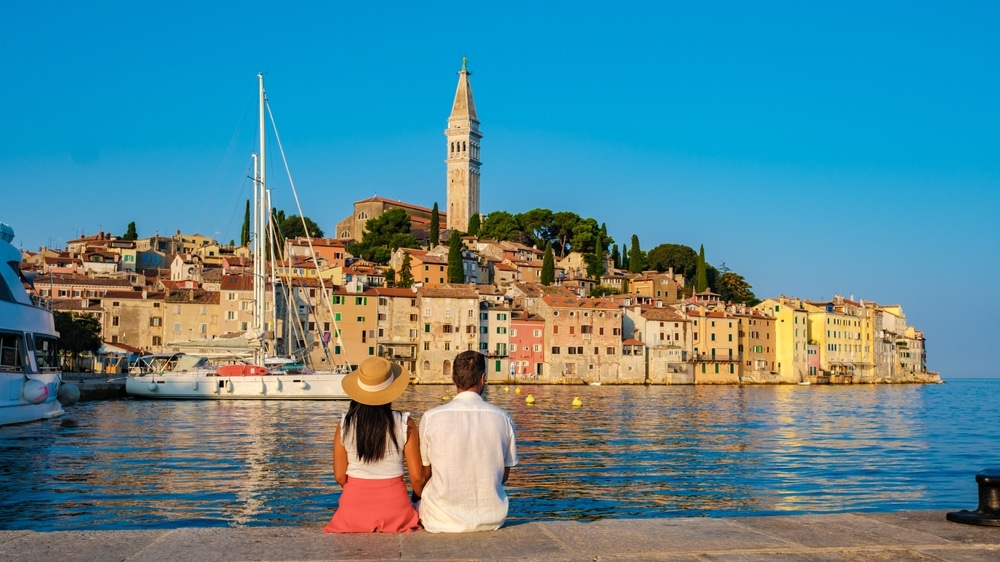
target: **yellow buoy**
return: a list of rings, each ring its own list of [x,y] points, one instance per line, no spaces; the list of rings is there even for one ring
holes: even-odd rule
[[[508,392],[509,390],[509,386],[505,386],[504,389],[505,392]]]
[[[520,387],[516,387],[514,392],[517,394],[521,394],[521,390]]]
[[[574,407],[581,407],[582,403],[581,399],[577,396],[573,398],[572,405]]]
[[[447,395],[443,395],[441,399],[443,400],[441,401],[448,401],[450,398],[450,396],[446,394]]]
[[[528,394],[525,400],[526,404],[531,405],[535,403],[535,399],[532,394]]]

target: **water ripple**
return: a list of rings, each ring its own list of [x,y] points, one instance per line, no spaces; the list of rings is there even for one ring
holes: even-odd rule
[[[519,466],[512,471],[510,521],[781,514],[971,508],[976,502],[975,472],[1000,465],[991,417],[1000,392],[1000,380],[969,380],[934,386],[761,387],[523,387],[522,395],[500,386],[490,386],[486,398],[510,411],[518,428]],[[0,429],[0,529],[148,529],[209,526],[323,525],[331,515],[340,491],[332,476],[332,430],[347,404],[340,402],[162,402],[125,400],[82,403],[62,419]],[[441,403],[444,387],[412,387],[395,405],[416,415]],[[577,394],[584,402],[582,409],[570,406]],[[528,392],[537,398],[534,406],[524,404]]]

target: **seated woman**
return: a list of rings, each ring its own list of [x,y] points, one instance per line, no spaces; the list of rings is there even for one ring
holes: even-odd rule
[[[335,479],[343,488],[338,508],[331,520],[324,528],[324,532],[348,533],[353,532],[408,532],[420,529],[417,512],[412,506],[403,477],[405,458],[414,495],[420,497],[425,481],[416,426],[407,413],[392,410],[391,402],[402,394],[409,384],[409,374],[399,366],[383,358],[372,358],[363,361],[358,369],[347,375],[342,386],[352,400],[348,410],[336,428],[333,454]]]

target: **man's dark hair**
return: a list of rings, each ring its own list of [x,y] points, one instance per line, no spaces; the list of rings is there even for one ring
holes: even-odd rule
[[[486,370],[486,359],[484,355],[476,351],[466,351],[459,354],[455,359],[453,369],[452,379],[458,389],[463,391],[475,387]]]

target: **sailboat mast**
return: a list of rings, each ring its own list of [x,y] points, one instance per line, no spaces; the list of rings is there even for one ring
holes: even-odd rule
[[[256,210],[256,232],[254,248],[254,329],[258,334],[260,347],[256,348],[254,354],[255,363],[263,366],[266,353],[264,347],[265,313],[264,309],[265,303],[266,277],[265,256],[266,225],[269,211],[266,193],[266,163],[265,140],[266,136],[265,121],[265,95],[263,74],[258,72],[259,90],[259,154],[258,179],[255,190]]]

